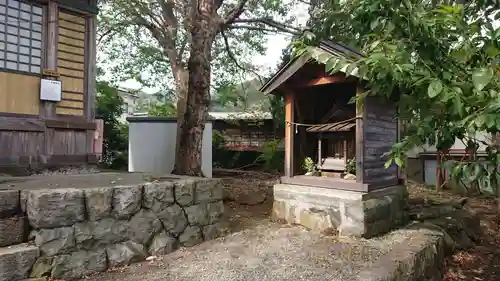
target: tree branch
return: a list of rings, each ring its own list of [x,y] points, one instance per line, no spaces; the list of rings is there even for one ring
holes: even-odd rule
[[[245,6],[248,1],[249,0],[239,0],[239,1],[236,6],[227,13],[226,16],[224,16],[222,25],[228,25],[232,23],[243,13],[244,9]]]
[[[246,25],[234,24],[233,24],[229,26],[228,25],[227,29],[245,29],[249,30],[260,31],[268,33],[279,33],[290,34],[287,32],[285,32],[281,30],[269,28],[262,27],[256,26]]]
[[[228,38],[227,37],[224,32],[224,30],[220,30],[222,31],[220,32],[223,38],[225,46],[225,49],[230,59],[234,62],[237,67],[245,71],[249,71],[255,75],[256,75],[260,82],[263,83],[263,79],[262,78],[257,72],[252,69],[243,67],[244,66],[240,65],[235,56],[231,50]]]
[[[288,33],[294,35],[299,35],[303,32],[298,28],[280,23],[270,18],[258,18],[254,19],[236,19],[232,22],[237,23],[255,23],[270,26],[282,32]]]

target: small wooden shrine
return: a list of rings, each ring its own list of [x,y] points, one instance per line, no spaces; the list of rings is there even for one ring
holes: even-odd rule
[[[349,102],[356,95],[364,92],[364,82],[355,76],[347,76],[342,72],[331,74],[325,73],[325,66],[316,62],[310,55],[304,55],[291,61],[280,69],[261,89],[265,94],[284,95],[286,109],[285,142],[285,175],[282,179],[283,183],[332,188],[365,192],[399,184],[399,171],[396,165],[385,168],[387,157],[383,155],[399,140],[399,124],[396,114],[397,110],[394,102],[374,97],[365,97],[362,107]],[[323,42],[316,48],[316,52],[325,52],[335,56],[353,60],[360,57],[360,53],[337,43]],[[306,175],[298,175],[303,162],[308,156],[317,162],[316,168],[322,176]],[[355,161],[355,172],[356,180],[347,180],[341,177],[347,172],[348,161]]]

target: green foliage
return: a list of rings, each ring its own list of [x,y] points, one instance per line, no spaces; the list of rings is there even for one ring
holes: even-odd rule
[[[316,165],[311,157],[306,157],[303,162],[302,168],[306,173],[311,172],[311,173],[316,171]]]
[[[351,174],[356,175],[356,159],[354,158],[352,158],[347,161],[347,163],[346,172]]]
[[[363,52],[364,56],[341,59],[325,54],[319,54],[314,58],[327,65],[327,71],[336,72],[344,67],[346,74],[359,76],[368,81],[368,90],[357,98],[361,105],[365,96],[377,96],[397,101],[401,119],[406,121],[407,131],[402,141],[394,146],[390,153],[393,161],[402,166],[405,153],[412,148],[428,144],[443,149],[451,147],[456,139],[461,140],[473,154],[477,154],[479,144],[486,145],[487,163],[481,163],[476,160],[457,161],[453,166],[452,175],[468,185],[477,184],[482,189],[496,188],[500,178],[495,168],[500,164],[499,146],[495,143],[488,142],[475,138],[475,132],[496,133],[500,128],[500,29],[494,25],[493,17],[499,18],[498,7],[487,1],[468,1],[466,5],[439,5],[439,1],[428,1],[357,0],[353,1],[333,1],[319,11],[318,33],[305,35],[303,40],[295,44],[298,54],[311,51],[309,45],[320,39],[332,39],[357,48]]]
[[[128,148],[128,126],[119,122],[119,118],[123,112],[122,108],[123,102],[122,98],[119,96],[117,88],[106,82],[101,81],[97,83],[97,88],[98,94],[96,100],[96,118],[103,119],[104,123],[103,140],[103,164],[107,167],[113,169],[121,169],[126,168],[128,160],[128,156],[127,152]]]
[[[153,116],[168,116],[172,117],[176,116],[177,111],[176,108],[173,103],[169,102],[165,102],[163,103],[157,103],[149,107],[148,111],[148,115]]]
[[[279,140],[269,141],[264,143],[259,159],[263,162],[263,167],[265,171],[278,171],[282,169],[284,165],[283,161],[284,159],[282,152],[283,138]]]

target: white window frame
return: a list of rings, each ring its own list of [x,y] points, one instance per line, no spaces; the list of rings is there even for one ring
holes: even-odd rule
[[[41,75],[44,61],[44,49],[45,14],[43,6],[32,2],[28,2],[20,0],[0,0],[0,71],[25,73],[35,75]]]

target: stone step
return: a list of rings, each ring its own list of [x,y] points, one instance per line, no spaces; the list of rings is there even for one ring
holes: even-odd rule
[[[39,251],[37,247],[31,245],[23,244],[16,245],[5,247],[0,248],[0,281],[17,281],[27,279],[29,276],[30,271],[39,255]]]
[[[19,244],[27,241],[29,224],[26,217],[12,217],[8,218],[0,218],[0,247],[2,247]]]

